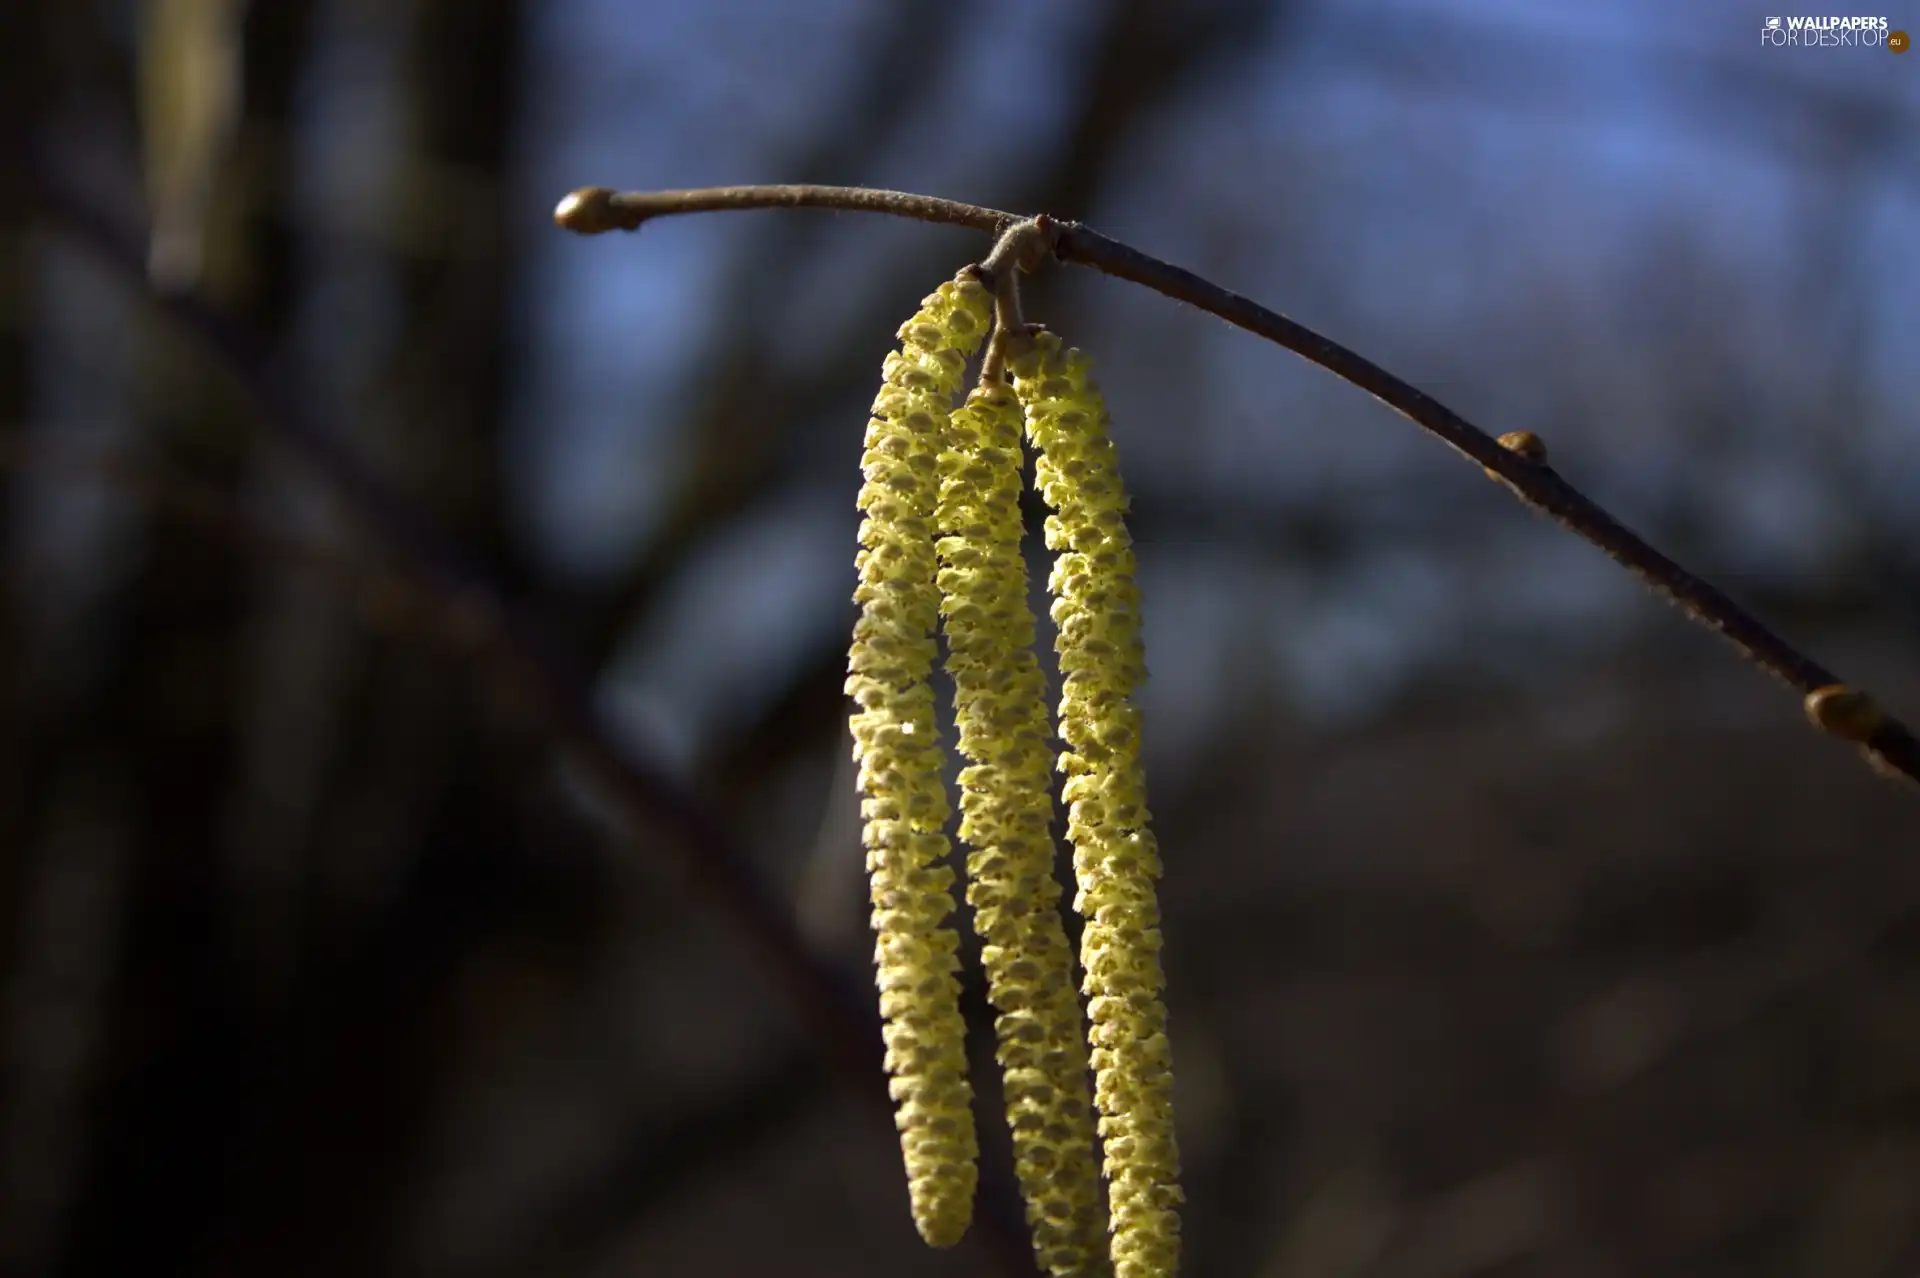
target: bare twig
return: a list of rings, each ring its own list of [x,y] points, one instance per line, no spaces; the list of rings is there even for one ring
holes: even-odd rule
[[[1875,707],[1870,717],[1851,716],[1840,732],[1818,708],[1834,704],[1839,692],[1870,706],[1864,695],[1784,640],[1718,590],[1658,551],[1532,455],[1536,449],[1509,446],[1359,354],[1264,306],[1075,222],[1021,218],[1014,214],[921,195],[871,189],[822,186],[741,186],[633,194],[586,187],[564,198],[554,216],[559,226],[584,234],[636,229],[650,219],[687,213],[763,208],[811,208],[880,213],[978,230],[999,236],[995,265],[1010,256],[1008,230],[1025,224],[1045,229],[1055,257],[1149,288],[1272,341],[1372,395],[1483,468],[1525,503],[1604,552],[1697,623],[1725,637],[1748,659],[1801,694],[1816,727],[1856,744],[1875,771],[1920,783],[1920,743],[1903,723]]]
[[[581,234],[597,234],[612,230],[635,230],[652,218],[692,213],[775,208],[819,208],[843,211],[871,212],[998,233],[1022,219],[1012,214],[934,197],[878,189],[809,185],[723,187],[652,192],[618,192],[598,187],[581,188],[567,195],[554,210],[556,224]]]

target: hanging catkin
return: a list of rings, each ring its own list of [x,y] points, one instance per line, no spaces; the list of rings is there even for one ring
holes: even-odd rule
[[[1034,483],[1054,513],[1046,520],[1046,542],[1057,555],[1049,582],[1063,685],[1058,728],[1067,748],[1060,755],[1078,891],[1074,906],[1086,921],[1082,943],[1095,1088],[1112,1220],[1112,1257],[1117,1278],[1167,1278],[1178,1265],[1178,1160],[1171,1101],[1171,1073],[1155,884],[1162,867],[1149,824],[1141,762],[1139,715],[1130,698],[1144,677],[1134,556],[1123,518],[1127,503],[1108,427],[1105,404],[1084,356],[1047,332],[1036,332],[1008,364],[1038,456]]]
[[[923,300],[922,309],[899,330],[902,348],[888,355],[864,443],[857,601],[861,608],[852,643],[846,690],[858,707],[850,719],[861,786],[877,972],[889,1072],[915,1224],[929,1245],[951,1246],[963,1236],[972,1213],[978,1159],[959,1005],[957,935],[947,920],[955,908],[945,823],[950,814],[928,678],[934,656],[938,601],[932,521],[937,494],[936,462],[955,392],[987,329],[991,300],[977,280],[964,274]]]
[[[1060,914],[1051,819],[1049,728],[1043,676],[1033,649],[1035,628],[1021,543],[1021,412],[1013,390],[1000,381],[982,383],[951,417],[940,462],[939,581],[961,756],[961,838],[969,847],[968,888],[993,1007],[1017,1172],[1038,1261],[1057,1278],[1105,1271],[1105,1218],[1100,1196],[1084,1026],[1075,988],[1073,959]]]

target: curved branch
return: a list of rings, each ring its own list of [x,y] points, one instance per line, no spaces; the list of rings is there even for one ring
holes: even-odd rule
[[[1050,221],[1046,225],[1056,257],[1147,288],[1278,344],[1369,393],[1483,468],[1526,504],[1606,553],[1697,624],[1722,635],[1752,662],[1801,694],[1810,722],[1825,732],[1856,744],[1875,771],[1920,783],[1920,744],[1909,729],[1775,633],[1721,592],[1651,546],[1545,464],[1544,452],[1497,439],[1411,385],[1358,354],[1294,321],[1196,275],[1072,221]],[[741,186],[622,194],[594,186],[573,192],[556,209],[555,220],[563,228],[586,234],[638,227],[652,218],[685,213],[747,209],[808,207],[877,213],[966,227],[999,236],[1023,221],[1015,215],[934,197],[882,190],[820,186]],[[1862,708],[1841,722],[1830,708],[1843,703]]]

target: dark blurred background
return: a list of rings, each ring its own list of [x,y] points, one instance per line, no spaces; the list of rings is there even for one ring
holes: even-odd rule
[[[661,221],[638,235],[576,240],[549,222],[568,187],[814,181],[893,186],[1084,220],[1322,328],[1494,431],[1537,430],[1561,472],[1815,656],[1920,714],[1919,52],[1763,48],[1757,6],[1501,2],[530,0],[12,0],[0,14],[0,1061],[0,1272],[10,1275],[954,1274],[995,1270],[982,1230],[951,1254],[924,1251],[912,1231],[881,1078],[836,1074],[737,932],[689,890],[663,831],[629,831],[495,673],[472,660],[312,474],[259,430],[217,354],[81,246],[52,181],[151,253],[151,288],[206,298],[251,335],[272,375],[465,552],[592,686],[619,738],[719,816],[816,953],[857,987],[871,980],[842,696],[862,423],[892,331],[927,290],[987,247],[971,233],[844,214],[758,213]],[[1028,307],[1098,359],[1133,491],[1147,617],[1149,771],[1160,838],[1192,1278],[1915,1274],[1920,1253],[1920,802],[1806,727],[1794,699],[1382,406],[1279,349],[1124,284],[1062,269],[1033,281]],[[1007,1157],[985,1083],[987,1158]]]

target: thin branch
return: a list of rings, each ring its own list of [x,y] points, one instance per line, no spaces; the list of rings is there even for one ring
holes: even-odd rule
[[[1831,735],[1856,743],[1874,771],[1920,783],[1920,743],[1907,727],[1780,637],[1718,590],[1651,546],[1547,466],[1537,437],[1521,431],[1496,439],[1418,389],[1349,349],[1266,307],[1076,222],[1034,219],[932,197],[881,190],[818,186],[743,186],[627,194],[587,187],[563,199],[554,217],[561,227],[585,234],[636,228],[654,218],[685,213],[762,208],[806,207],[877,213],[966,227],[1000,236],[1019,224],[1045,228],[1056,257],[1147,288],[1274,342],[1372,395],[1483,468],[1525,503],[1609,555],[1695,622],[1725,637],[1748,659],[1801,694],[1810,722]],[[1830,712],[1837,703],[1853,708],[1843,717]],[[1506,443],[1523,435],[1531,442],[1524,448]]]
[[[810,208],[877,213],[935,223],[961,226],[996,234],[1022,220],[1013,214],[935,197],[879,189],[807,185],[721,187],[651,192],[617,192],[601,187],[585,187],[568,194],[555,209],[554,219],[560,227],[583,234],[597,234],[612,230],[635,230],[653,218],[695,213],[775,208]]]

